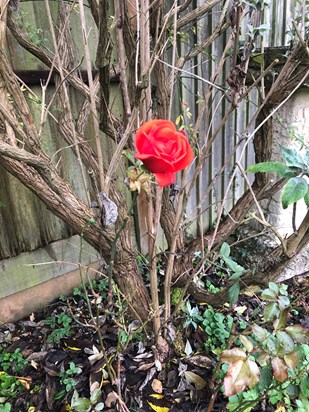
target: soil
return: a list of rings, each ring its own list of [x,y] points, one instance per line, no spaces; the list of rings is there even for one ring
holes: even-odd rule
[[[108,299],[106,280],[97,280],[85,295],[83,289],[76,289],[71,297],[60,299],[43,310],[17,322],[0,326],[0,384],[1,411],[28,412],[71,411],[88,409],[76,409],[71,407],[73,393],[81,398],[90,398],[90,394],[97,393],[97,398],[93,400],[92,411],[99,410],[104,405],[104,411],[155,411],[159,412],[178,411],[207,411],[220,412],[227,411],[227,398],[219,390],[210,409],[209,405],[215,388],[212,379],[218,359],[216,341],[211,349],[204,344],[210,338],[202,327],[188,323],[188,316],[182,311],[169,328],[166,340],[162,340],[163,353],[158,352],[148,330],[141,328],[137,321],[133,322],[128,318],[125,303],[113,298],[112,302]],[[302,294],[307,286],[304,279],[295,278],[289,281],[289,293],[295,298],[300,295],[298,321],[308,328],[308,314],[304,311],[309,306]],[[248,320],[253,311],[262,311],[260,299],[254,294],[250,296],[242,295],[236,306],[245,308],[244,317]],[[3,383],[4,376],[14,376],[18,383],[5,390]],[[235,312],[228,306],[219,311],[225,316],[231,315],[235,319]],[[274,411],[274,407],[264,404],[263,410]],[[26,364],[19,365],[20,356],[27,360]],[[201,306],[197,309],[200,314],[205,310],[205,306]],[[92,320],[89,311],[89,303],[94,315]],[[195,301],[190,301],[191,308],[196,307]],[[3,409],[5,404],[10,404],[11,409]],[[100,335],[96,332],[99,324]],[[9,360],[8,364],[4,362],[5,357]]]

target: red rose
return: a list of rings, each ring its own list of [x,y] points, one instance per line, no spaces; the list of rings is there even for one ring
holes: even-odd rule
[[[162,187],[172,184],[176,181],[176,172],[184,169],[191,163],[194,157],[193,151],[184,132],[177,131],[175,126],[171,121],[155,119],[145,123],[138,130],[136,134],[136,146],[138,153],[134,156],[143,162],[146,168],[155,175],[158,185]]]

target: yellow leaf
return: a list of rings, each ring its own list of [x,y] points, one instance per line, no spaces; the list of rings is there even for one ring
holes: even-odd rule
[[[152,393],[154,394],[151,394],[148,396],[156,399],[163,399],[164,397],[164,395],[156,393]]]
[[[148,401],[147,402],[152,409],[156,412],[169,412],[169,408],[168,407],[164,407],[156,405]]]

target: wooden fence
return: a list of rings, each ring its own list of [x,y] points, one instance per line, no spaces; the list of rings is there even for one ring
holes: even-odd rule
[[[0,299],[18,293],[69,272],[75,268],[70,263],[78,262],[80,239],[61,221],[49,212],[46,207],[34,194],[6,172],[0,165]],[[243,146],[239,141],[257,102],[257,93],[252,92],[247,102],[241,103],[233,116],[219,133],[199,178],[191,190],[187,208],[188,229],[194,235],[198,232],[203,232],[215,221],[220,202],[226,190],[231,172]],[[174,91],[175,103],[173,109],[175,121],[182,112],[184,123],[189,129],[199,114],[200,104],[198,100],[209,87],[204,79],[212,79],[219,58],[225,48],[226,36],[222,35],[210,45],[207,50],[196,58],[194,68],[191,63],[184,66]],[[269,28],[264,36],[263,47],[289,45],[290,37],[286,31],[291,29],[291,20],[297,16],[301,16],[300,8],[301,4],[295,0],[273,0],[264,9],[263,24],[268,24]],[[7,33],[8,52],[15,71],[31,88],[38,97],[37,101],[29,92],[28,98],[32,100],[33,114],[38,123],[40,119],[41,79],[48,74],[45,66],[16,43],[12,35]],[[61,163],[65,165],[63,173],[72,185],[76,194],[86,202],[85,193],[76,159],[61,137],[58,136],[55,123],[51,119],[47,127],[49,133],[44,138],[44,148],[49,155],[61,152]],[[18,23],[25,30],[34,42],[43,43],[45,47],[52,47],[48,31],[48,24],[44,2],[28,1],[19,3],[19,12],[14,15]],[[227,111],[222,95],[213,89],[211,103],[204,115],[200,132],[207,137],[215,130]],[[192,41],[197,43],[212,33],[225,2],[221,2],[197,23],[195,31],[186,32],[186,26],[180,30]],[[245,182],[239,173],[229,193],[225,207],[229,209],[244,191]],[[74,35],[76,48],[79,53],[76,60],[81,60],[82,55],[80,25],[78,14],[73,12],[70,27]],[[89,246],[84,244],[82,256],[83,264],[90,264],[99,260],[98,254]],[[88,10],[88,29],[92,31],[89,39],[94,58],[98,38],[94,23]],[[241,162],[244,168],[255,162],[253,148],[249,145]],[[83,99],[73,90],[70,97],[77,112],[80,107]],[[117,106],[120,114],[122,109],[119,100],[118,85],[114,84],[112,100]],[[104,144],[105,137],[102,135],[106,159],[110,159],[113,149],[110,144]],[[215,83],[224,85],[228,70],[224,70]],[[43,265],[44,262],[57,260],[67,262],[60,265]],[[54,93],[55,89],[52,85],[47,89],[46,101]],[[57,16],[57,2],[50,2],[53,14]],[[204,0],[197,0],[191,4],[196,7],[203,5]],[[189,172],[189,182],[194,173],[194,165]],[[187,47],[183,41],[179,46],[184,51]],[[83,62],[78,69],[82,71],[86,68]],[[238,144],[237,150],[233,154],[233,148]],[[88,128],[87,133],[92,134],[92,129]],[[57,118],[57,107],[53,113]],[[248,27],[243,27],[244,34]],[[225,165],[224,173],[220,172]]]

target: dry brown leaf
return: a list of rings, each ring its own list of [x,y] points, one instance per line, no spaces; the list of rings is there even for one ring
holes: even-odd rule
[[[206,385],[206,381],[198,375],[196,373],[189,371],[185,371],[184,374],[185,379],[196,387],[196,389],[200,390],[204,389]]]
[[[154,362],[150,362],[152,363],[145,363],[139,366],[136,370],[136,372],[140,371],[144,371],[150,369],[154,366]]]
[[[157,394],[162,394],[163,390],[163,386],[161,381],[157,379],[154,379],[151,384],[151,386],[154,392],[159,393]]]
[[[116,392],[112,391],[107,396],[104,402],[107,407],[110,408],[114,405],[115,405],[118,399],[118,396]]]
[[[187,363],[203,368],[209,369],[213,367],[213,361],[208,357],[200,355],[196,355],[194,356],[188,357],[184,359]]]

